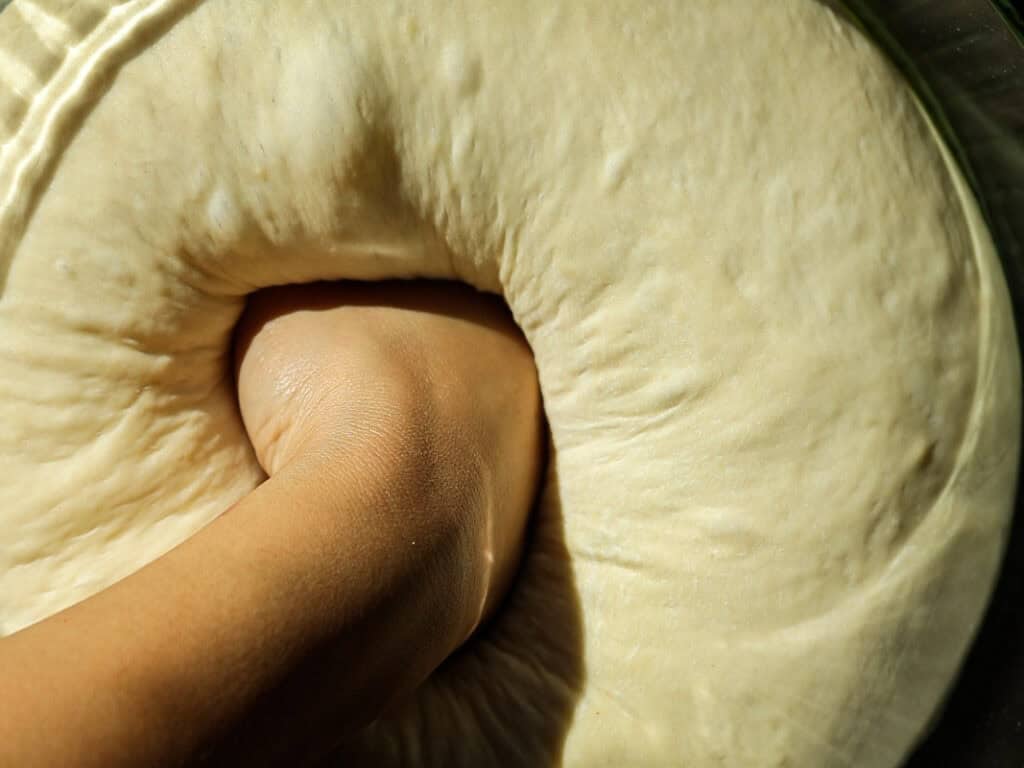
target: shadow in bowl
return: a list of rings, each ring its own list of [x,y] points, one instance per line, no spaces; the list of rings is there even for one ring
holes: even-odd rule
[[[565,740],[584,682],[583,618],[565,538],[563,515],[557,488],[557,455],[551,451],[543,494],[534,515],[526,555],[516,582],[506,602],[490,625],[441,666],[415,696],[345,743],[324,765],[391,767],[419,765],[484,768],[490,766],[540,768],[559,765]]]

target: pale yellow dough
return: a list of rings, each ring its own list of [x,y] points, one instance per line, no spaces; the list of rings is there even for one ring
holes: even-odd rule
[[[406,709],[370,729],[345,765],[505,766],[872,767],[897,765],[934,714],[980,619],[999,562],[1012,499],[1020,420],[1019,359],[1004,281],[976,207],[897,74],[857,32],[813,0],[379,1],[18,0],[0,16],[0,291],[0,631],[12,632],[100,589],[183,540],[262,479],[236,413],[226,361],[229,333],[252,289],[319,278],[452,277],[505,296],[536,352],[555,453],[524,575],[498,624],[437,673]]]

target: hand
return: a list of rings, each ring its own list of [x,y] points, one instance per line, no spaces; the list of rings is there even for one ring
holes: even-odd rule
[[[369,474],[384,471],[394,493],[416,500],[401,509],[401,519],[379,521],[414,539],[421,526],[433,531],[457,530],[468,545],[461,567],[481,572],[484,593],[478,596],[484,617],[492,612],[508,586],[519,557],[526,517],[537,487],[542,452],[539,395],[531,352],[502,303],[461,285],[421,283],[323,284],[273,289],[251,296],[235,342],[240,411],[261,465],[271,477],[290,464],[316,455],[329,461],[356,455],[349,465]],[[467,635],[483,617],[477,610]]]

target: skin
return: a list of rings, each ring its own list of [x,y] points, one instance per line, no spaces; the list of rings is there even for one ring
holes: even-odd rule
[[[252,296],[236,337],[236,376],[242,417],[268,480],[198,534],[134,575],[61,613],[0,641],[0,765],[59,766],[269,765],[309,763],[377,715],[395,699],[409,694],[496,610],[514,575],[542,464],[542,422],[536,375],[529,349],[502,306],[466,288],[447,285],[340,285],[276,289]]]

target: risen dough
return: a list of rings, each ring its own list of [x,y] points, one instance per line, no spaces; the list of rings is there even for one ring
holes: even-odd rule
[[[561,758],[571,766],[894,766],[933,715],[980,618],[999,558],[1011,500],[1019,435],[1019,367],[1005,286],[974,202],[892,68],[846,24],[811,0],[632,2],[329,2],[18,0],[0,17],[5,140],[0,158],[0,625],[9,633],[109,584],[190,535],[261,479],[237,417],[224,354],[246,293],[260,286],[315,279],[429,276],[459,279],[505,296],[536,352],[555,453],[523,579],[497,625],[439,671],[408,707],[365,733],[366,764],[540,766]]]

